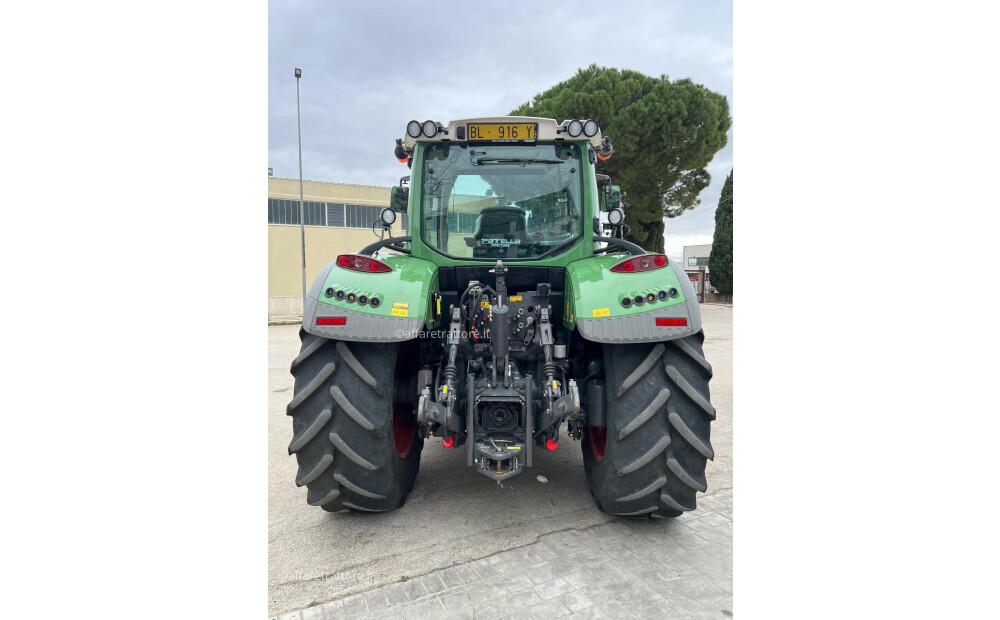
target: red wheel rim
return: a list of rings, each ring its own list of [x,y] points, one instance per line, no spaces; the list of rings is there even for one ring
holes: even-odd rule
[[[588,440],[593,455],[597,461],[602,461],[605,455],[607,427],[598,427],[587,425]]]
[[[403,407],[397,406],[394,411],[393,418],[393,436],[397,455],[402,459],[407,457],[411,450],[415,439],[415,430],[410,422],[404,416]]]

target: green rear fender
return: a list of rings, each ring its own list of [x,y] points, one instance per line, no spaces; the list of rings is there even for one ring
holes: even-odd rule
[[[697,332],[701,327],[700,309],[692,285],[681,268],[669,261],[667,266],[642,272],[622,273],[610,271],[611,267],[633,256],[619,255],[597,256],[572,262],[567,267],[567,285],[564,325],[567,329],[578,329],[582,336],[590,341],[612,343],[653,342],[681,338]],[[642,304],[631,303],[627,308],[621,303],[624,298],[632,300],[638,296],[642,298]],[[646,300],[652,295],[653,301]]]
[[[393,271],[382,273],[360,272],[337,266],[335,260],[325,266],[314,282],[307,296],[303,325],[305,331],[324,337],[351,341],[394,342],[417,338],[421,329],[433,329],[439,325],[439,312],[435,295],[439,289],[437,268],[433,263],[415,257],[394,255],[380,260],[391,267]],[[365,304],[359,303],[362,296],[370,300]],[[343,299],[338,298],[337,292],[343,292]],[[377,306],[370,302],[377,299]]]

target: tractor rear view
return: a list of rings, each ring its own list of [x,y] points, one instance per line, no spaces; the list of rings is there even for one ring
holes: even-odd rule
[[[597,162],[612,156],[613,146],[594,121],[495,116],[442,123],[411,121],[394,149],[396,157],[413,171],[392,189],[391,207],[380,214],[385,231],[398,214],[408,214],[407,236],[385,238],[352,254],[343,254],[324,267],[309,291],[301,331],[302,349],[291,365],[295,393],[287,408],[295,431],[289,450],[299,462],[296,484],[308,487],[307,502],[329,511],[390,511],[403,505],[416,477],[423,443],[432,439],[455,451],[454,467],[472,467],[490,479],[505,480],[532,467],[536,451],[565,449],[566,440],[580,440],[589,487],[600,509],[616,515],[673,517],[696,507],[696,493],[706,490],[705,465],[713,456],[709,427],[716,414],[708,395],[712,370],[704,356],[700,311],[691,284],[680,267],[623,239],[624,218],[617,187],[596,171]]]

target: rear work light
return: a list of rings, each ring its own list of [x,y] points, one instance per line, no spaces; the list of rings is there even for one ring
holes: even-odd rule
[[[316,325],[327,325],[331,326],[346,325],[347,317],[316,317]]]
[[[380,273],[391,272],[392,268],[388,265],[377,260],[363,256],[348,254],[338,256],[336,262],[338,266],[346,269],[371,273]]]
[[[687,318],[656,318],[655,321],[656,326],[660,327],[675,326],[687,326]]]
[[[651,254],[630,258],[611,267],[610,271],[620,273],[629,273],[645,271],[661,268],[667,265],[668,261],[666,255],[660,254]]]

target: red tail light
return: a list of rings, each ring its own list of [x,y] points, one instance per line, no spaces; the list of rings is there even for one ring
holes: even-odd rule
[[[687,326],[687,318],[656,318],[655,320],[656,326]]]
[[[331,326],[346,325],[347,317],[316,317],[316,325],[329,325]]]
[[[667,265],[668,261],[666,255],[660,254],[650,254],[628,259],[613,266],[609,271],[621,273],[627,273],[645,271],[661,268]]]
[[[377,273],[391,272],[392,268],[388,265],[377,260],[363,256],[348,254],[337,256],[337,265],[343,268],[362,272]]]

